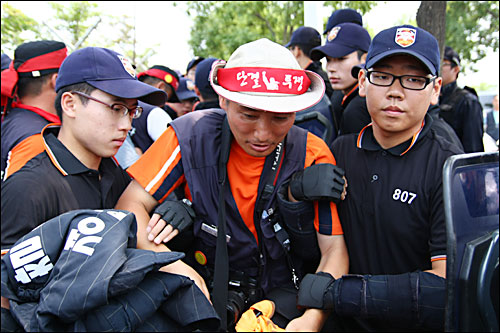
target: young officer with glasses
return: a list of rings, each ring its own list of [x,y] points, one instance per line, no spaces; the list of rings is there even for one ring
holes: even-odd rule
[[[298,305],[333,310],[331,318],[336,330],[372,331],[443,330],[446,288],[446,236],[442,184],[442,170],[445,160],[452,155],[462,153],[460,149],[439,135],[433,125],[433,118],[427,114],[428,107],[437,103],[443,78],[438,77],[440,58],[438,43],[432,35],[423,29],[405,25],[387,29],[375,36],[368,52],[365,67],[358,74],[360,95],[366,97],[366,104],[372,120],[360,133],[342,136],[333,143],[332,150],[339,166],[345,170],[349,186],[349,195],[337,206],[349,254],[349,274],[337,280],[323,273],[306,276],[302,282],[298,299]],[[311,290],[325,296],[314,299],[308,296]]]
[[[4,182],[1,191],[1,242],[2,250],[8,249],[21,237],[45,221],[68,211],[78,209],[100,209],[113,208],[121,194],[130,182],[130,176],[118,165],[113,157],[123,143],[131,126],[132,119],[141,116],[142,108],[138,106],[138,100],[157,105],[163,105],[167,96],[164,92],[137,80],[132,64],[120,54],[104,48],[88,47],[74,52],[65,59],[60,68],[55,87],[57,92],[55,105],[61,124],[49,124],[43,129],[41,139],[44,151],[31,159],[23,167]]]

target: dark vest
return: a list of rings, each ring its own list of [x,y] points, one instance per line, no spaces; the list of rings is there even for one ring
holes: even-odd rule
[[[187,254],[186,261],[190,264],[206,279],[213,273],[217,237],[203,230],[202,224],[216,227],[218,223],[219,189],[218,178],[218,161],[221,144],[221,130],[225,112],[219,108],[190,113],[171,122],[179,141],[184,172],[193,200],[193,206],[197,215],[194,227],[195,243],[191,252]],[[240,216],[234,199],[228,185],[225,194],[227,234],[231,237],[228,246],[230,277],[238,271],[258,280],[265,293],[276,286],[292,286],[291,273],[287,265],[285,253],[281,245],[276,238],[272,225],[264,222],[254,214],[254,222],[259,234],[259,244]],[[293,125],[285,140],[283,161],[275,188],[267,207],[275,206],[277,190],[295,172],[304,168],[306,148],[307,131]],[[271,170],[273,153],[266,160],[259,183],[257,205],[261,196],[265,181]],[[199,264],[193,258],[196,251],[206,257],[206,265]]]

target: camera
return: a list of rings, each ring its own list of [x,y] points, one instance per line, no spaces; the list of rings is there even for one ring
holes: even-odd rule
[[[254,279],[244,275],[242,272],[233,272],[232,277],[229,282],[228,287],[228,295],[226,307],[227,313],[227,328],[229,329],[234,328],[243,313],[252,305],[260,300],[261,294],[257,286],[257,281]]]

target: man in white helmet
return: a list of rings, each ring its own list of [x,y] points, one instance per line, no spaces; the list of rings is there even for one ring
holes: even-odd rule
[[[301,68],[291,53],[284,47],[265,38],[239,46],[227,62],[219,60],[213,64],[209,79],[219,98],[221,108],[190,113],[173,121],[164,133],[128,171],[134,179],[119,200],[117,208],[129,210],[136,214],[138,221],[139,246],[157,251],[164,251],[173,237],[192,229],[194,240],[186,252],[185,261],[202,276],[211,292],[213,304],[222,320],[223,329],[232,328],[241,313],[257,301],[270,298],[276,302],[276,312],[283,317],[279,325],[283,327],[294,318],[287,328],[314,331],[321,330],[327,313],[314,308],[289,316],[282,309],[282,300],[289,295],[292,302],[284,302],[296,311],[295,298],[300,279],[308,272],[326,272],[337,278],[348,272],[348,257],[335,203],[345,196],[343,171],[335,166],[335,160],[327,145],[318,137],[293,125],[296,112],[316,104],[324,94],[324,82],[319,75]],[[184,186],[187,198],[181,202],[164,200],[178,186]],[[283,292],[275,299],[277,288]]]

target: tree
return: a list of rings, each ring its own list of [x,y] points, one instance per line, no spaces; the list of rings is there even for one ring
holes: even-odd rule
[[[422,1],[417,12],[416,20],[419,27],[433,34],[436,39],[437,39],[441,56],[441,61],[443,57],[445,45],[446,31],[446,1]],[[435,19],[440,18],[442,19]]]
[[[19,10],[6,3],[2,3],[1,24],[1,53],[11,53],[19,45],[23,43],[28,39],[32,39],[23,32],[31,32],[31,35],[35,38],[40,38],[40,26],[35,20],[25,15]]]
[[[187,12],[194,22],[189,43],[195,55],[206,57],[211,56],[223,59],[227,59],[238,46],[259,38],[266,38],[284,45],[290,37],[293,30],[303,23],[303,2],[287,1],[283,2],[267,1],[213,1],[203,2],[189,1],[187,5]]]
[[[64,42],[70,46],[77,46],[77,44],[87,31],[91,27],[97,22],[97,20],[102,14],[96,10],[97,8],[97,4],[84,1],[74,1],[66,3],[62,3],[50,2],[49,4],[55,12],[54,25],[55,30],[63,32],[67,35],[69,35]],[[84,43],[83,45],[88,45]]]
[[[189,43],[195,55],[206,57],[211,56],[223,59],[227,59],[238,46],[260,38],[266,38],[283,45],[289,41],[293,31],[304,24],[304,5],[302,1],[211,1],[205,2],[189,1],[187,12],[194,22]],[[348,7],[359,10],[364,13],[374,6],[376,2],[372,1],[328,1],[324,4],[334,8],[341,7]]]
[[[117,17],[101,13],[97,4],[84,1],[49,3],[54,13],[50,17],[38,19],[41,24],[6,3],[2,3],[2,20],[1,24],[2,46],[2,52],[12,54],[15,48],[27,40],[42,39],[53,39],[63,41],[67,46],[69,51],[74,51],[73,46],[79,48],[91,45],[96,45],[112,49],[125,55],[138,64],[137,71],[142,71],[149,58],[152,54],[152,50],[156,45],[141,49],[138,53],[135,41],[135,23],[130,25],[131,17],[124,16]],[[31,32],[32,37],[22,38],[27,32]],[[94,30],[90,29],[97,23],[100,18],[101,20]]]
[[[446,44],[454,49],[460,56],[463,64],[469,65],[468,69],[475,71],[474,64],[485,57],[488,52],[497,51],[499,46],[499,5],[498,1],[447,1],[446,20]]]

